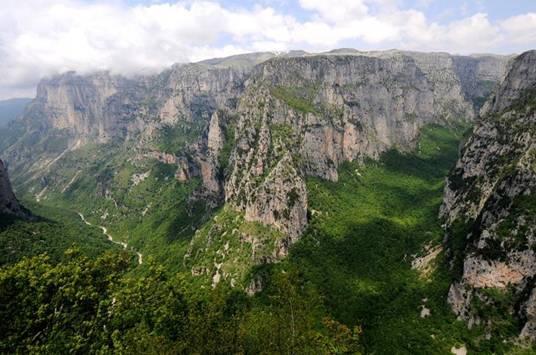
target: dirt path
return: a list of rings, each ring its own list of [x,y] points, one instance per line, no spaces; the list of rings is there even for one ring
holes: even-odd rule
[[[107,237],[108,240],[115,244],[120,245],[126,250],[128,248],[128,244],[124,242],[114,240],[113,238],[108,232],[107,228],[103,226],[98,226],[94,225],[85,219],[84,215],[79,212],[77,212],[79,216],[84,223],[89,226],[97,227],[101,229],[103,234]],[[143,255],[139,252],[135,251],[136,254],[138,259],[138,264],[143,264]]]
[[[81,171],[82,170],[80,170],[76,172],[76,173],[73,177],[68,183],[62,190],[62,193],[65,193],[67,190],[74,182],[79,175],[80,175]]]
[[[48,186],[47,186],[42,190],[35,196],[36,202],[40,202],[42,197],[43,197],[46,192],[48,188]]]

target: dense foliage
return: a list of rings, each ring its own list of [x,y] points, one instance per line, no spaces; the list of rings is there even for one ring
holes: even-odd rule
[[[2,245],[18,243],[26,247],[11,248],[14,257],[2,261],[9,264],[0,269],[0,353],[142,353],[161,354],[184,353],[229,354],[236,353],[337,354],[361,352],[383,354],[442,354],[450,352],[451,347],[465,344],[471,353],[530,353],[529,349],[515,350],[500,338],[486,339],[482,330],[477,327],[469,331],[464,323],[456,321],[445,300],[453,275],[441,252],[431,265],[431,272],[425,275],[411,268],[411,260],[441,244],[443,235],[437,217],[445,176],[455,160],[463,128],[428,127],[422,133],[415,152],[403,153],[393,150],[385,153],[380,160],[346,164],[341,167],[337,183],[311,178],[307,181],[310,207],[310,226],[299,242],[292,247],[289,257],[279,263],[258,266],[251,270],[251,277],[262,283],[262,291],[251,297],[244,292],[243,285],[234,288],[222,280],[214,290],[206,276],[192,277],[190,266],[182,261],[193,231],[192,217],[196,212],[185,207],[186,197],[194,186],[178,185],[160,163],[148,167],[155,173],[132,188],[128,162],[118,166],[125,170],[108,178],[118,197],[119,212],[107,222],[115,236],[130,234],[129,241],[147,253],[147,261],[138,266],[132,254],[117,252],[102,254],[101,242],[106,243],[99,229],[85,226],[73,212],[30,204],[30,208],[49,219],[36,222],[17,221],[1,228]],[[51,194],[47,203],[86,205],[96,187],[85,183],[83,176],[67,193],[67,200],[61,201]],[[95,224],[112,202],[99,200],[96,210],[83,210]],[[219,214],[218,223],[236,228],[237,216],[225,210]],[[149,204],[161,207],[145,214],[142,222],[124,206],[143,210]],[[92,168],[99,176],[105,176],[108,166],[103,160]],[[211,230],[216,222],[213,217],[198,233]],[[423,306],[430,311],[430,317],[420,318]],[[63,256],[60,252],[74,243],[81,249],[69,249]]]
[[[150,353],[155,354],[190,353],[224,354],[241,353],[357,353],[360,328],[351,329],[329,318],[316,321],[318,300],[296,272],[290,271],[273,279],[271,287],[265,292],[266,304],[254,307],[254,303],[241,292],[221,287],[202,298],[195,295],[181,276],[169,277],[163,268],[154,264],[148,265],[143,275],[131,275],[131,258],[126,254],[106,254],[96,259],[85,258],[77,250],[69,249],[62,262],[55,264],[45,255],[25,259],[14,265],[0,270],[0,315],[3,321],[0,325],[0,353],[107,353],[112,352],[130,354]]]
[[[80,219],[76,213],[65,209],[39,205],[26,200],[25,205],[30,208],[34,214],[34,220],[26,220],[6,215],[0,215],[0,266],[16,262],[26,256],[35,256],[46,252],[52,260],[57,261],[62,259],[64,251],[74,245],[78,246],[82,254],[91,257],[95,257],[105,251],[119,248],[113,244],[109,243],[98,228],[88,228]]]

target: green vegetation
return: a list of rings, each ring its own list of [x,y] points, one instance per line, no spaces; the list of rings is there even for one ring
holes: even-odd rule
[[[212,219],[196,232],[189,247],[184,264],[188,270],[196,271],[200,274],[206,276],[198,280],[208,287],[212,281],[209,277],[217,272],[215,265],[219,265],[218,272],[225,275],[232,284],[243,289],[247,284],[249,273],[254,266],[264,262],[273,256],[278,243],[283,239],[283,234],[275,229],[257,222],[246,222],[243,215],[228,207],[224,207],[216,213]]]
[[[204,120],[199,119],[191,122],[186,120],[181,120],[172,126],[166,126],[161,130],[160,134],[155,143],[156,147],[160,150],[165,152],[178,154],[184,151],[188,144],[192,143],[196,139],[202,134],[205,122]]]
[[[301,283],[300,277],[291,271],[274,278],[265,293],[267,303],[265,307],[258,307],[240,291],[218,288],[202,299],[192,293],[189,285],[179,276],[169,277],[163,268],[153,264],[146,267],[147,275],[129,275],[129,257],[124,254],[106,254],[94,260],[82,256],[75,250],[67,250],[63,262],[54,265],[45,255],[26,259],[8,268],[0,269],[0,315],[3,321],[0,325],[0,353],[71,353],[172,354],[181,353],[222,354],[255,353],[263,354],[284,353],[316,353],[320,354],[355,353],[359,351],[360,328],[351,329],[329,318],[317,321],[318,301],[308,285]]]
[[[317,109],[312,101],[312,98],[309,91],[304,89],[296,88],[291,88],[279,86],[275,87],[271,90],[272,95],[286,103],[290,107],[300,112],[307,113],[318,113]]]
[[[81,212],[92,224],[106,226],[114,239],[128,242],[129,246],[164,264],[171,270],[178,271],[182,264],[182,260],[194,231],[208,219],[210,212],[202,201],[192,202],[188,199],[201,181],[194,179],[187,183],[180,183],[175,178],[176,165],[162,163],[152,159],[137,161],[129,160],[127,156],[132,156],[132,151],[127,147],[105,145],[84,148],[67,154],[60,165],[51,173],[58,186],[55,190],[48,190],[43,203],[49,206],[56,206]],[[135,183],[133,175],[144,176]]]
[[[469,343],[463,324],[456,322],[445,301],[450,281],[447,271],[440,259],[436,271],[427,279],[422,279],[410,265],[413,255],[420,255],[426,243],[439,244],[443,236],[437,218],[438,209],[441,202],[444,177],[457,158],[457,145],[463,129],[451,131],[438,127],[431,127],[423,131],[416,154],[403,154],[393,151],[386,152],[379,162],[370,161],[363,165],[348,162],[340,170],[338,183],[333,183],[313,178],[308,181],[309,199],[312,218],[309,230],[296,246],[287,262],[297,266],[314,285],[324,300],[329,313],[337,320],[349,326],[362,325],[366,353],[448,353],[452,345],[459,342]],[[431,309],[431,317],[423,319],[419,316],[421,304]]]
[[[360,325],[363,330],[362,340],[366,353],[391,354],[448,354],[452,345],[466,343],[470,353],[504,352],[512,345],[503,343],[499,337],[486,340],[482,329],[474,328],[470,332],[464,323],[457,321],[446,303],[446,297],[452,277],[446,265],[443,253],[439,255],[434,272],[425,279],[410,267],[413,255],[422,255],[424,244],[436,245],[442,243],[443,235],[437,216],[442,197],[444,178],[457,158],[458,143],[464,128],[450,130],[438,127],[429,127],[422,132],[416,154],[404,154],[394,151],[386,152],[379,162],[368,162],[364,165],[349,162],[340,169],[338,182],[334,183],[312,178],[308,181],[311,222],[309,230],[293,248],[289,259],[271,269],[275,275],[282,268],[290,267],[297,268],[318,293],[328,312],[336,320],[350,327]],[[431,316],[426,318],[419,317],[422,304],[431,310]]]
[[[258,223],[245,222],[243,215],[225,207],[213,212],[202,204],[195,205],[188,199],[200,181],[183,184],[174,179],[175,167],[155,161],[126,160],[127,154],[118,147],[94,147],[69,153],[55,172],[60,186],[67,186],[65,193],[49,192],[44,201],[48,205],[77,207],[92,223],[106,225],[111,234],[144,253],[144,265],[135,266],[132,254],[103,254],[98,242],[94,248],[81,241],[80,251],[69,250],[65,256],[59,255],[75,238],[95,233],[90,240],[104,241],[97,228],[84,228],[75,213],[26,202],[32,210],[55,214],[67,227],[66,241],[52,250],[36,248],[21,255],[35,255],[47,251],[50,256],[7,260],[12,265],[0,268],[0,316],[6,320],[0,329],[0,352],[155,353],[309,353],[446,354],[453,345],[465,344],[471,353],[523,353],[498,337],[485,338],[483,329],[476,327],[469,331],[464,323],[457,321],[446,303],[448,288],[454,277],[442,252],[431,265],[432,273],[424,275],[410,268],[413,258],[424,253],[424,246],[441,244],[443,233],[437,218],[445,177],[456,159],[463,127],[444,128],[434,126],[424,129],[414,153],[386,152],[379,161],[344,164],[339,171],[339,181],[335,183],[315,178],[308,178],[310,226],[300,241],[291,248],[289,257],[277,263],[263,264],[271,255],[282,234]],[[258,280],[263,290],[250,298],[242,290]],[[291,131],[288,126],[275,126],[274,136],[284,139]],[[490,291],[488,297],[504,307],[509,307],[503,296]],[[495,335],[510,335],[513,330],[508,322]],[[148,173],[144,180],[134,184],[132,175]],[[423,305],[432,313],[427,319],[419,317]],[[4,229],[0,236],[6,239],[16,231]],[[221,282],[213,284],[215,273],[221,273]],[[78,171],[82,171],[72,184],[66,185]],[[460,249],[464,241],[454,240]],[[292,191],[289,200],[297,198]]]
[[[53,261],[61,261],[64,251],[73,246],[77,246],[82,254],[91,257],[95,257],[110,249],[119,249],[115,245],[109,242],[99,229],[86,226],[74,212],[59,208],[47,207],[27,201],[25,205],[29,207],[37,217],[36,221],[31,221],[15,218],[5,215],[0,216],[0,266],[2,265],[14,263],[27,256],[35,256],[46,252]]]

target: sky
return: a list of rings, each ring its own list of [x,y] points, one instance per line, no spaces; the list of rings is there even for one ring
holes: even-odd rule
[[[34,96],[36,84],[41,78],[72,70],[82,73],[104,70],[126,75],[159,71],[173,64],[256,51],[284,51],[298,49],[315,52],[344,47],[364,50],[401,49],[425,51],[445,51],[459,54],[482,53],[510,54],[536,48],[536,0],[257,0],[249,1],[231,0],[1,0],[0,15],[0,99]]]

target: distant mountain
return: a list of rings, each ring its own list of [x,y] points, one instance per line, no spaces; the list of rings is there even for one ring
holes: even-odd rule
[[[0,233],[0,265],[16,263],[24,257],[50,253],[60,260],[59,279],[52,283],[31,270],[54,275],[44,259],[25,260],[0,274],[0,294],[9,306],[0,308],[0,335],[0,353],[62,351],[76,347],[77,352],[232,353],[357,353],[363,347],[365,353],[443,354],[466,348],[471,353],[509,353],[520,333],[531,339],[535,333],[534,243],[534,192],[534,54],[513,59],[508,56],[465,56],[392,50],[371,52],[341,49],[319,54],[302,52],[254,53],[173,66],[159,74],[124,77],[105,72],[82,75],[71,72],[41,80],[36,96],[19,119],[0,132],[0,155],[8,164],[16,194],[44,224],[17,221]],[[62,252],[74,243],[95,257],[112,236],[131,253],[134,271],[126,279],[105,275],[118,286],[112,291],[95,289],[102,271],[90,272],[95,280],[77,271],[74,276],[90,290],[91,300],[61,270],[93,270]],[[517,283],[511,287],[482,287],[490,275],[513,274]],[[440,221],[438,217],[446,177],[461,153],[462,158],[450,175]],[[470,231],[457,233],[456,221],[467,218]],[[115,270],[110,258],[96,263]],[[518,267],[517,254],[530,261]],[[35,304],[25,303],[36,288]],[[84,302],[70,297],[74,288]],[[460,153],[461,137],[469,140]],[[497,306],[482,304],[493,297]],[[456,317],[470,322],[470,331]],[[476,125],[473,135],[466,129]]]
[[[15,98],[13,99],[4,100],[0,101],[0,127],[6,126],[8,122],[13,120],[22,114],[27,105],[33,100],[29,98]]]

